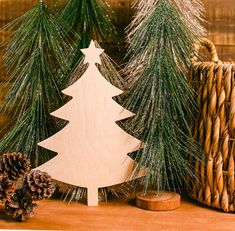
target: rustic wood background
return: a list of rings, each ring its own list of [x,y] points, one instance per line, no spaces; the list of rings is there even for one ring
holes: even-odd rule
[[[216,45],[219,55],[220,59],[228,61],[235,60],[235,0],[204,0],[206,9],[206,18],[209,23],[205,26],[208,30],[208,36]]]
[[[206,11],[206,20],[209,22],[205,25],[208,30],[208,37],[215,43],[221,60],[227,60],[225,61],[235,60],[235,7],[234,0],[204,0]],[[13,20],[21,15],[26,11],[32,7],[39,0],[0,0],[0,27]],[[113,21],[116,26],[120,32],[123,32],[125,27],[127,26],[130,21],[133,14],[133,10],[131,8],[131,4],[132,0],[106,0],[110,4],[114,12],[113,17]],[[6,74],[3,64],[3,51],[0,47],[0,81],[4,81]],[[123,47],[120,47],[120,51],[109,54],[120,64],[120,54],[123,54]],[[6,122],[6,118],[0,117],[0,129]],[[0,91],[0,107],[2,101],[6,91]],[[44,0],[50,6],[55,5],[55,0]],[[8,35],[0,32],[0,43]],[[57,0],[59,4],[65,0]],[[6,86],[6,90],[7,90],[9,86]]]
[[[235,60],[234,53],[235,55],[235,7],[234,0],[204,0],[206,11],[206,20],[209,22],[205,25],[208,30],[208,37],[216,44],[220,58],[223,60]],[[0,0],[0,27],[19,16],[32,7],[39,0]],[[133,10],[131,8],[131,4],[132,0],[105,0],[110,4],[114,11],[113,18],[114,23],[117,27],[121,33],[130,21],[133,14]],[[2,58],[3,54],[0,50],[0,80],[4,79],[5,74],[4,69],[2,65]],[[55,5],[55,0],[44,0],[50,6]],[[3,33],[0,33],[0,41],[2,41],[7,35]],[[57,0],[57,4],[61,4],[65,0]]]

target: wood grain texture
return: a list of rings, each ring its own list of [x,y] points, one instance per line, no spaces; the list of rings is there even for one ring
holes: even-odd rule
[[[211,41],[215,43],[218,53],[220,59],[228,61],[235,60],[235,5],[234,0],[204,0],[206,9],[206,19],[209,23],[205,26],[208,30],[208,37]]]
[[[134,114],[126,110],[113,100],[113,97],[122,93],[122,91],[112,85],[102,76],[95,63],[100,63],[99,56],[104,50],[96,48],[93,40],[88,48],[80,50],[85,54],[85,60],[89,65],[85,73],[74,83],[63,91],[64,94],[73,97],[69,102],[51,114],[56,117],[66,120],[69,122],[62,130],[45,140],[38,145],[55,152],[59,154],[38,168],[39,170],[47,172],[55,179],[62,182],[77,186],[88,188],[88,196],[87,200],[89,206],[98,206],[98,188],[101,188],[123,183],[128,180],[133,168],[134,162],[127,154],[135,151],[140,148],[141,142],[127,133],[116,124],[117,121],[133,116]]]
[[[181,198],[179,194],[174,192],[160,192],[160,193],[156,191],[147,191],[146,193],[142,192],[136,194],[136,206],[143,209],[154,211],[167,211],[174,210],[179,208],[181,204]]]
[[[28,222],[20,223],[16,222],[5,214],[3,206],[0,206],[0,229],[31,229],[63,230],[84,231],[159,231],[228,231],[234,231],[235,223],[234,214],[226,214],[213,210],[209,209],[198,204],[184,199],[180,208],[176,210],[168,212],[157,212],[140,209],[134,206],[130,200],[126,199],[119,199],[106,203],[102,202],[99,207],[87,207],[86,205],[75,203],[68,204],[57,200],[48,200],[39,202],[39,207],[35,212],[35,217],[31,218]]]

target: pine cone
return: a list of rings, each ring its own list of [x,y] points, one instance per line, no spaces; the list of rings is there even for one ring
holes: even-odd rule
[[[28,176],[27,177],[25,182],[28,195],[29,194],[30,194],[32,199],[35,200],[40,200],[48,198],[54,193],[55,189],[55,183],[52,179],[46,172],[42,172],[39,170],[32,170]]]
[[[30,168],[30,163],[26,156],[21,153],[17,152],[13,152],[15,153],[9,153],[3,154],[2,158],[0,160],[0,174],[2,174],[5,176],[7,176],[10,181],[17,181],[21,178],[22,178],[29,172]]]
[[[9,196],[11,191],[14,191],[12,190],[13,188],[13,182],[9,181],[9,180],[6,176],[2,175],[0,175],[0,202],[4,202],[5,199]]]
[[[33,203],[32,199],[28,197],[27,197],[26,193],[24,193],[23,189],[19,189],[17,190],[16,190],[6,202],[5,204],[5,208],[6,214],[11,216],[18,221],[25,221],[27,220],[34,215],[34,210],[37,206],[37,204]]]

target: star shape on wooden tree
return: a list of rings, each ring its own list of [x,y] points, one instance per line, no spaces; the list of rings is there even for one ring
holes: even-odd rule
[[[96,63],[101,64],[100,57],[100,56],[103,52],[105,50],[96,47],[94,42],[92,39],[91,42],[88,48],[84,49],[81,49],[82,53],[85,54],[85,58],[84,63],[94,64]]]

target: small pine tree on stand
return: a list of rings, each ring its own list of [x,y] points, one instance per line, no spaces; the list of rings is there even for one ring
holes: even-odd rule
[[[137,15],[130,27],[128,36],[129,42],[128,53],[130,60],[125,70],[129,77],[131,84],[128,91],[122,97],[123,101],[122,106],[133,112],[137,115],[124,121],[121,125],[126,131],[144,142],[144,148],[132,154],[137,164],[133,170],[133,175],[138,175],[143,168],[146,169],[146,174],[143,180],[144,193],[140,195],[137,204],[141,207],[145,207],[145,200],[149,195],[145,193],[150,189],[155,190],[153,194],[161,200],[162,192],[168,190],[172,190],[176,191],[180,189],[185,181],[187,174],[191,177],[195,176],[194,170],[188,160],[189,155],[193,156],[200,161],[198,148],[195,145],[191,136],[186,114],[193,116],[193,111],[196,107],[194,102],[193,93],[187,82],[185,74],[188,70],[190,54],[194,51],[193,44],[203,32],[203,28],[199,25],[201,8],[200,1],[166,0],[162,0],[154,1],[150,0],[145,3],[142,1],[136,2],[138,9]],[[170,207],[164,206],[164,209],[172,209],[179,206],[179,197],[175,196],[176,203]],[[157,206],[153,208],[158,210],[163,209]],[[188,20],[190,15],[192,19]]]
[[[89,66],[80,79],[64,90],[63,93],[73,98],[70,101],[56,111],[52,113],[52,115],[69,121],[68,125],[53,136],[52,136],[38,144],[43,147],[58,153],[59,154],[46,163],[39,167],[39,169],[48,172],[56,180],[76,186],[85,187],[88,189],[87,198],[88,204],[93,206],[98,205],[98,188],[106,187],[122,183],[128,180],[129,174],[134,162],[127,154],[140,148],[141,142],[128,134],[118,126],[115,122],[129,117],[134,115],[126,110],[114,101],[113,97],[123,92],[109,83],[101,74],[96,64],[101,64],[99,57],[103,50],[95,47],[95,43],[92,41],[88,49],[81,49],[85,56],[84,64],[88,62]]]
[[[0,141],[0,147],[1,153],[15,151],[27,154],[33,167],[46,161],[52,157],[52,153],[38,148],[37,143],[55,133],[57,125],[57,121],[50,116],[50,112],[60,106],[63,102],[59,87],[60,85],[59,73],[66,73],[68,69],[66,62],[73,46],[69,39],[64,39],[64,35],[69,29],[62,21],[57,19],[41,0],[36,6],[25,14],[8,25],[5,29],[13,30],[17,29],[7,46],[5,58],[9,76],[6,82],[14,82],[6,96],[2,111],[3,112],[13,116],[13,121],[8,128],[9,130]]]

